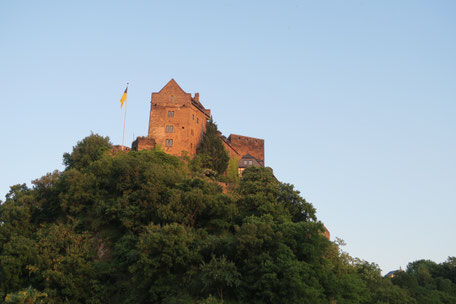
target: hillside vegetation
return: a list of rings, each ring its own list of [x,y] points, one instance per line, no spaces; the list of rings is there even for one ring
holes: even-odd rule
[[[12,186],[0,208],[0,297],[6,303],[230,303],[449,303],[456,303],[456,258],[441,264],[425,261],[411,263],[408,269],[392,279],[382,277],[377,265],[353,258],[342,251],[338,245],[325,238],[323,224],[317,220],[315,208],[299,195],[292,185],[280,182],[265,168],[247,168],[240,181],[232,184],[224,194],[218,181],[201,167],[201,161],[184,160],[157,150],[149,151],[112,153],[108,138],[92,135],[77,143],[72,152],[64,155],[64,172],[54,171],[34,181],[30,189],[25,184]]]

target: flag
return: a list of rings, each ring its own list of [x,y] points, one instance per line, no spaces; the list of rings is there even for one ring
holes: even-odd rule
[[[127,96],[128,84],[120,100],[121,106],[122,109],[124,103],[127,98]]]

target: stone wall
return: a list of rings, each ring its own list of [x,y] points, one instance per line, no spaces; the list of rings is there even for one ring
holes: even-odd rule
[[[228,137],[229,144],[242,156],[249,154],[260,160],[262,160],[264,165],[264,140],[262,139],[233,134]]]
[[[154,139],[153,138],[145,137],[137,137],[137,138],[132,144],[132,150],[136,151],[145,150],[150,150],[155,148],[156,147],[156,143]]]
[[[115,153],[120,152],[127,152],[131,150],[130,147],[125,146],[121,145],[113,145],[111,151]]]

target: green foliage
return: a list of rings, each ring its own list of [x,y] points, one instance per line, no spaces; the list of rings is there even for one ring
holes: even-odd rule
[[[296,191],[292,185],[281,183],[273,176],[272,171],[267,168],[261,167],[254,167],[252,166],[243,171],[241,182],[237,192],[242,196],[239,202],[241,210],[247,215],[256,215],[269,214],[278,219],[287,219],[295,222],[304,221],[316,221],[315,208],[299,195],[299,191]]]
[[[209,168],[215,171],[219,174],[223,174],[226,170],[228,166],[229,161],[229,157],[224,147],[221,139],[219,133],[217,126],[211,117],[210,121],[206,125],[206,131],[203,136],[201,141],[197,148],[197,153],[201,159],[201,166],[205,168]]]
[[[426,260],[411,263],[406,271],[391,279],[383,278],[377,265],[352,258],[337,245],[324,238],[324,227],[316,218],[315,209],[289,184],[279,182],[268,169],[251,167],[246,169],[238,185],[223,193],[216,180],[203,171],[201,155],[187,162],[158,150],[123,153],[108,153],[109,140],[97,135],[91,135],[78,143],[71,154],[65,154],[67,168],[62,172],[55,171],[34,181],[32,189],[22,185],[12,186],[0,208],[0,297],[7,303],[192,303],[313,303],[456,303],[456,258],[450,258],[440,265]]]
[[[239,168],[238,164],[239,160],[235,157],[229,159],[228,166],[226,172],[228,180],[230,184],[238,185],[239,183],[239,175],[238,170]]]
[[[354,263],[355,268],[360,277],[366,282],[367,286],[371,292],[371,298],[370,302],[380,304],[380,303],[399,304],[412,304],[416,303],[415,299],[409,296],[407,292],[399,287],[392,284],[391,280],[381,277],[381,273],[380,268],[376,264],[356,259]]]
[[[211,294],[209,297],[197,303],[202,304],[223,304],[223,301],[222,300],[218,300],[217,298],[212,296]]]
[[[241,275],[237,270],[236,265],[232,262],[228,261],[226,257],[223,254],[219,259],[213,254],[211,259],[208,264],[203,261],[199,269],[199,274],[201,282],[202,287],[202,291],[207,292],[214,293],[218,294],[219,298],[223,301],[223,294],[227,292],[227,290],[234,288],[240,285],[241,281],[240,280]]]
[[[303,221],[316,220],[316,211],[314,207],[303,198],[300,196],[300,192],[294,189],[293,185],[285,183],[279,183],[278,201],[279,203],[284,205],[290,212],[292,216],[292,220],[295,222]]]
[[[38,304],[45,303],[43,299],[47,297],[47,293],[42,293],[31,287],[28,287],[27,289],[19,291],[15,293],[7,295],[4,302],[6,304]]]
[[[73,147],[73,152],[70,154],[66,152],[63,156],[63,161],[64,165],[68,168],[74,168],[79,169],[83,168],[87,166],[91,163],[101,158],[102,155],[111,148],[111,144],[108,137],[103,137],[97,134],[91,134],[91,135],[78,142],[76,146]]]
[[[456,282],[454,282],[454,267],[455,257],[449,257],[447,261],[441,264],[436,263],[428,260],[419,260],[408,264],[406,272],[398,272],[392,280],[393,284],[407,291],[409,295],[416,299],[417,303],[456,303]]]
[[[187,266],[199,262],[199,256],[194,248],[195,236],[191,228],[175,223],[163,226],[153,225],[147,226],[144,232],[140,236],[138,244],[139,255],[139,259],[130,269],[133,273],[133,279],[141,295],[146,296],[154,302],[159,302],[174,296],[185,288],[184,284],[186,272],[188,271]]]

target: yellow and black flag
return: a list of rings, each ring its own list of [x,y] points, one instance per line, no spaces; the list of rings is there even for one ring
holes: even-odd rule
[[[121,106],[122,109],[124,103],[127,98],[128,84],[120,100]]]

